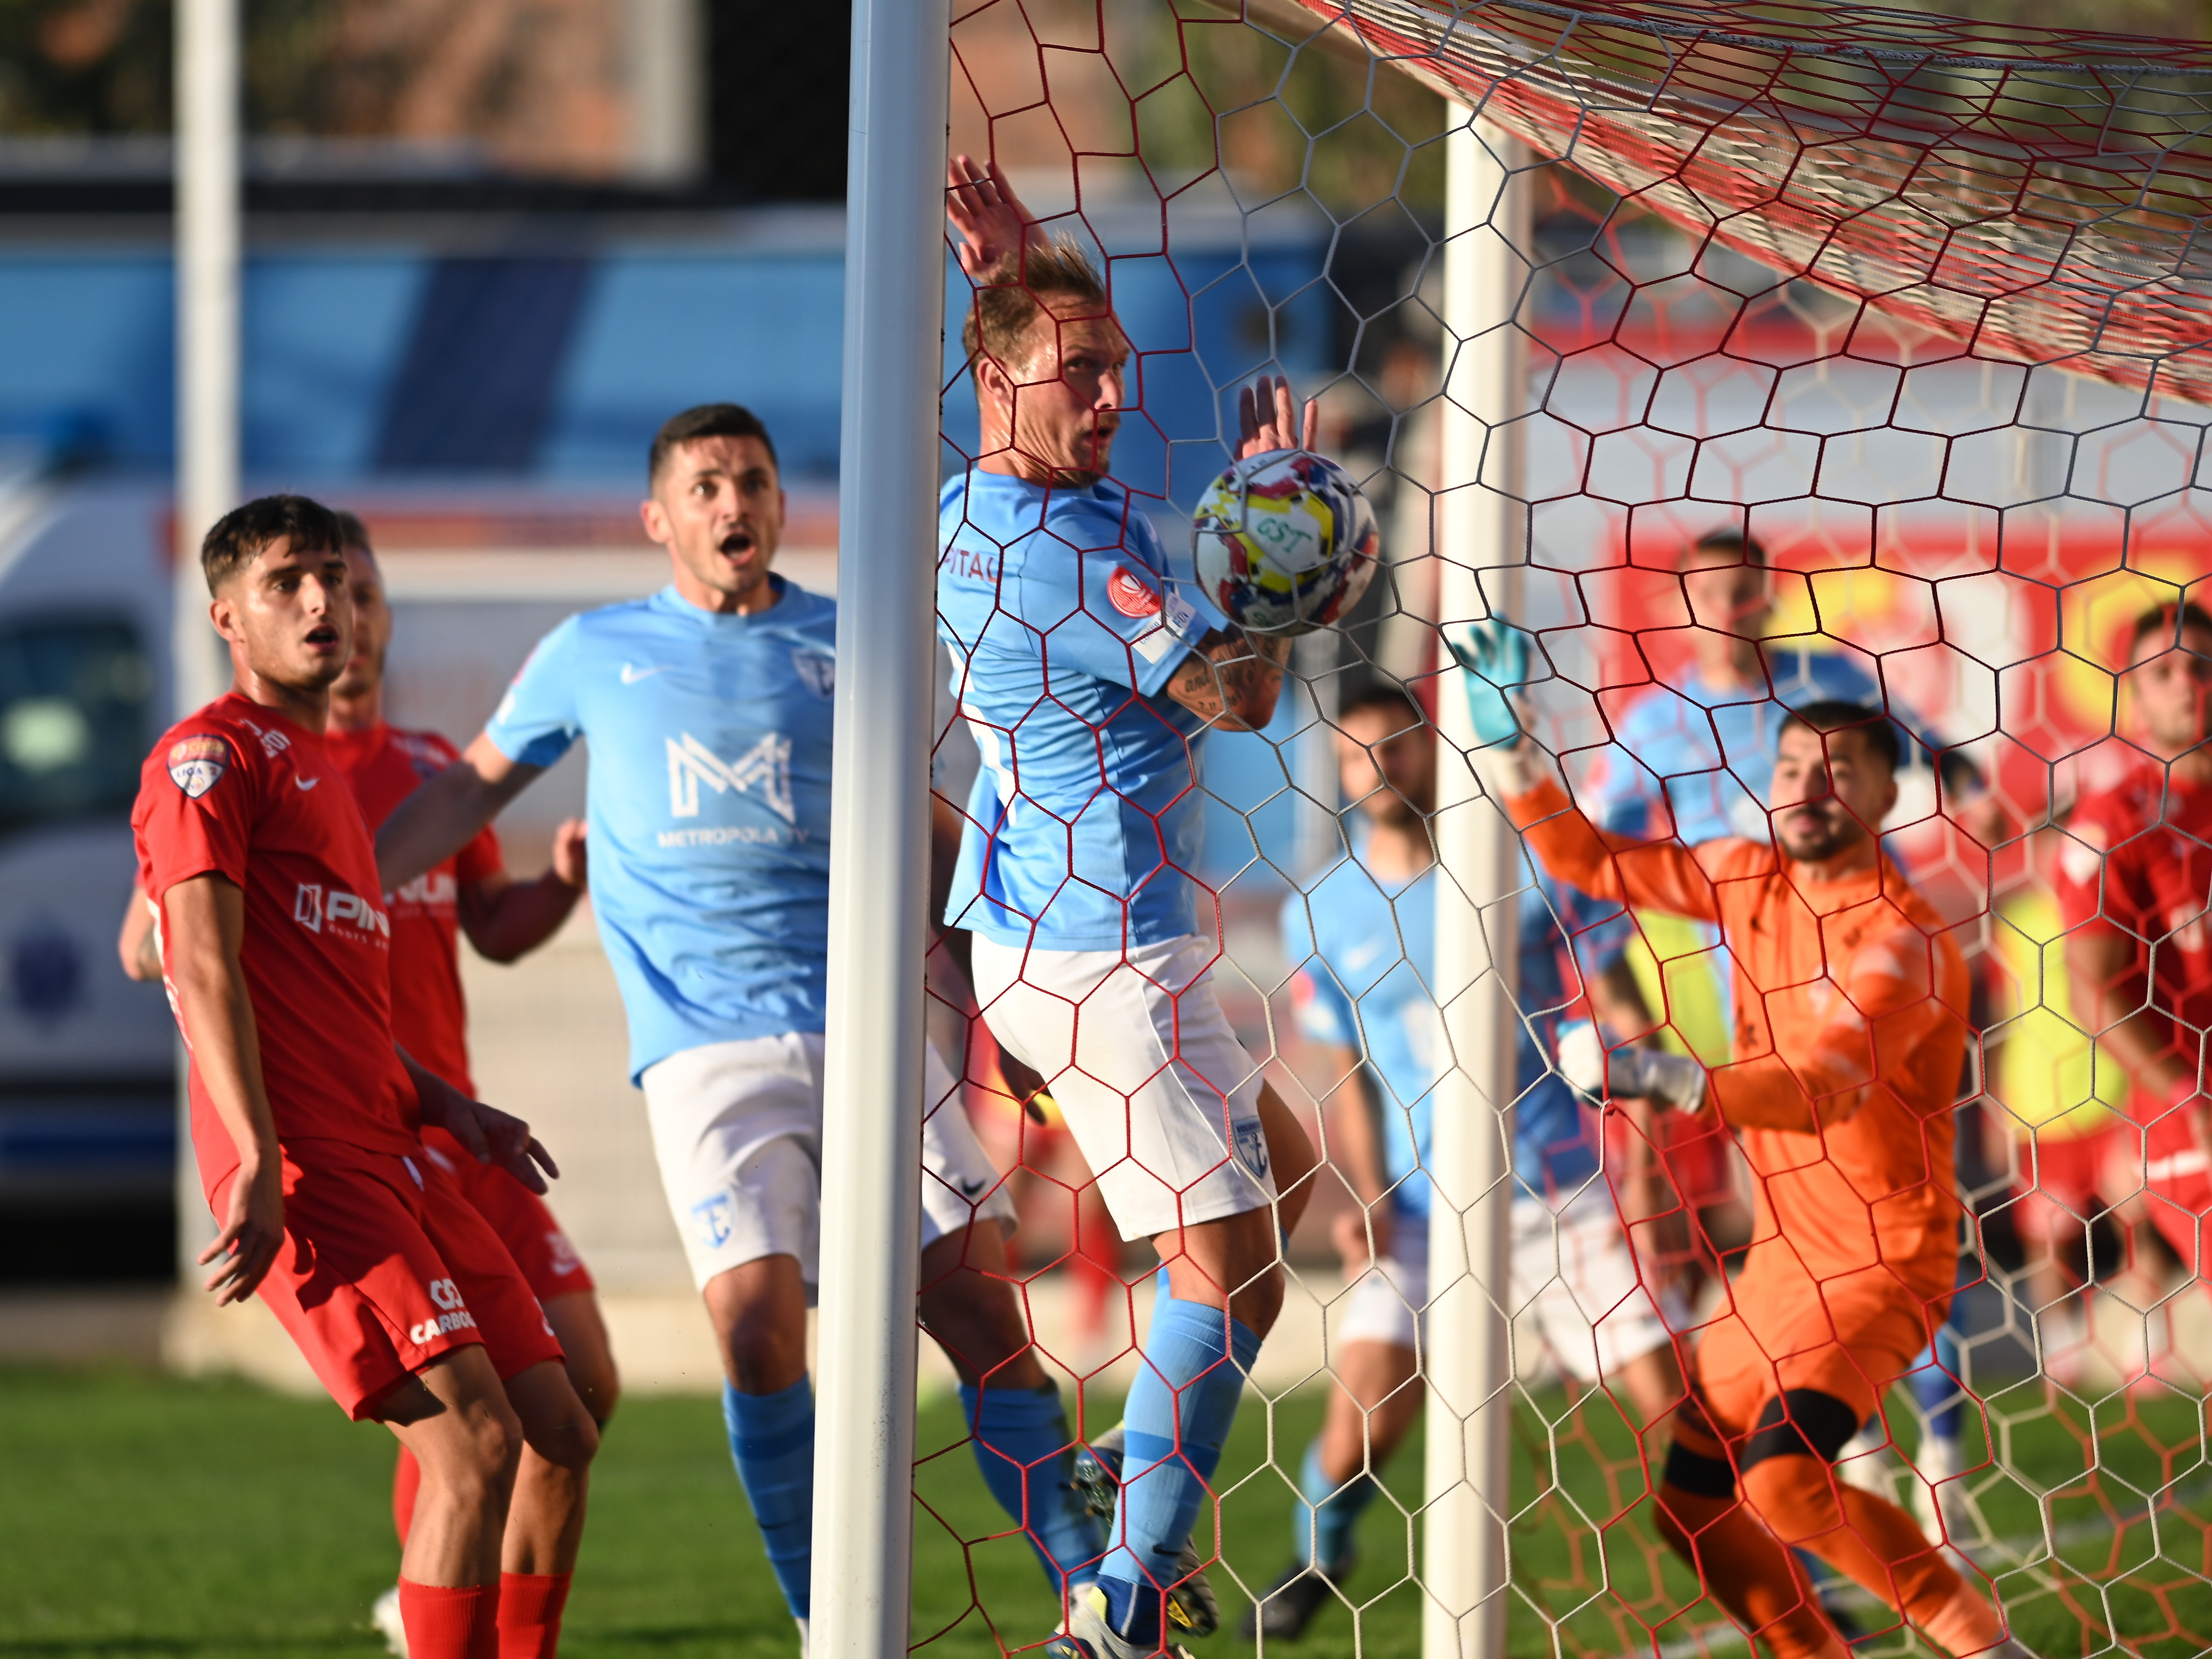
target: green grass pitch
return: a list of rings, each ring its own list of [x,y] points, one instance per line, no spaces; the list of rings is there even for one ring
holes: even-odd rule
[[[391,1443],[379,1430],[349,1425],[328,1404],[276,1398],[239,1383],[188,1382],[131,1373],[16,1370],[0,1377],[0,1656],[77,1659],[130,1656],[304,1656],[380,1652],[366,1610],[395,1570],[388,1510]],[[1992,1468],[1974,1483],[1989,1527],[2029,1561],[1998,1577],[2021,1635],[2048,1659],[2109,1650],[2082,1619],[2109,1620],[2148,1659],[2188,1659],[2211,1630],[2203,1403],[2181,1397],[2054,1414],[2026,1387],[1998,1402],[2009,1474]],[[665,1399],[627,1401],[611,1429],[595,1477],[592,1522],[562,1650],[568,1656],[791,1656],[796,1645],[728,1464],[716,1402]],[[1550,1392],[1523,1404],[1517,1425],[1511,1659],[1660,1650],[1668,1656],[1741,1652],[1684,1575],[1652,1548],[1632,1437],[1602,1401],[1575,1406]],[[978,1659],[1044,1638],[1054,1613],[1027,1547],[1013,1537],[978,1542],[1004,1527],[960,1441],[957,1401],[926,1407],[921,1425],[915,1633],[943,1659]],[[1231,1629],[1199,1649],[1202,1659],[1238,1652],[1239,1583],[1260,1589],[1287,1559],[1291,1471],[1320,1418],[1321,1396],[1309,1390],[1269,1407],[1249,1397],[1224,1462],[1220,1589]],[[1410,1659],[1419,1649],[1419,1593],[1407,1572],[1419,1537],[1406,1510],[1421,1470],[1418,1443],[1390,1470],[1395,1500],[1376,1504],[1362,1528],[1363,1566],[1347,1589],[1361,1609],[1328,1608],[1297,1651],[1319,1658]],[[1902,1655],[1912,1644],[1891,1635],[1861,1651]],[[1091,1430],[1111,1421],[1115,1401],[1092,1399]]]

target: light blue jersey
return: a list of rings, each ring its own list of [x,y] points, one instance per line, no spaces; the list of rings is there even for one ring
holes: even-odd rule
[[[546,768],[581,737],[591,744],[588,808],[592,903],[629,1016],[632,1079],[671,1054],[712,1043],[824,1030],[836,611],[833,603],[777,579],[779,600],[757,616],[709,614],[667,588],[649,599],[573,616],[542,640],[486,726],[487,736],[512,761]]]
[[[1833,700],[1892,712],[1907,763],[1929,763],[1943,742],[1907,711],[1889,702],[1872,673],[1844,653],[1770,648],[1765,652],[1772,687],[1710,686],[1692,665],[1630,703],[1586,797],[1585,811],[1607,830],[1645,838],[1674,837],[1689,845],[1734,836],[1765,842],[1770,835],[1764,806],[1771,790],[1781,727],[1791,709]]]
[[[1166,942],[1197,931],[1196,868],[1203,823],[1200,769],[1206,724],[1161,691],[1192,646],[1225,621],[1195,591],[1176,588],[1158,534],[1123,489],[1111,482],[1052,489],[1006,475],[972,470],[949,481],[941,494],[938,628],[951,657],[951,684],[981,754],[945,921],[1005,945],[1054,950],[1115,950]]]
[[[1292,894],[1282,913],[1285,957],[1296,967],[1293,991],[1301,1032],[1310,1040],[1358,1053],[1382,1105],[1384,1162],[1393,1206],[1400,1213],[1426,1217],[1431,1208],[1430,1183],[1419,1171],[1430,1157],[1432,1093],[1449,1053],[1434,996],[1435,872],[1428,872],[1392,894],[1352,857],[1327,869],[1305,894]],[[1592,941],[1579,911],[1598,907],[1546,878],[1520,897],[1519,999],[1528,1017],[1517,1026],[1515,1169],[1522,1192],[1558,1203],[1586,1183],[1601,1166],[1594,1132],[1580,1101],[1546,1061],[1581,988],[1569,982],[1566,927],[1582,946]],[[1600,930],[1622,924],[1608,917]]]

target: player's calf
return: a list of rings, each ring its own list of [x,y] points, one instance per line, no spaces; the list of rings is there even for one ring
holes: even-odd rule
[[[367,1414],[387,1425],[413,1455],[421,1470],[421,1484],[401,1571],[398,1598],[412,1659],[497,1659],[501,1553],[507,1516],[524,1443],[521,1426],[484,1348],[473,1343],[443,1352],[373,1406]]]

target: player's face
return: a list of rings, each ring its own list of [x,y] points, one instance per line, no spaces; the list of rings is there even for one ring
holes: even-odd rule
[[[1681,586],[1696,627],[1744,638],[1763,637],[1765,622],[1771,606],[1771,591],[1767,572],[1763,568],[1742,563],[1735,554],[1728,555],[1729,562],[1698,563],[1705,556],[1692,553],[1692,563],[1681,574]]]
[[[1397,709],[1378,707],[1358,710],[1342,720],[1337,741],[1343,797],[1380,823],[1396,828],[1409,826],[1432,811],[1435,799],[1436,747],[1434,730],[1425,722]]]
[[[1000,398],[1015,449],[1034,465],[1079,481],[1094,480],[1109,471],[1111,446],[1119,428],[1130,346],[1113,316],[1086,312],[1086,303],[1064,299],[1056,311],[1049,299],[1031,325],[1030,362],[1025,365],[1006,365],[983,394]]]
[[[305,692],[328,689],[343,671],[353,652],[353,619],[346,556],[338,550],[295,550],[289,538],[279,538],[230,576],[214,599],[210,613],[219,631],[256,677],[273,685]]]
[[[763,591],[785,524],[786,496],[768,446],[754,436],[714,436],[680,444],[665,463],[642,513],[648,535],[668,548],[678,569],[704,592],[737,601]]]
[[[1862,732],[1848,730],[1825,735],[1793,725],[1780,740],[1769,804],[1775,836],[1784,854],[1795,860],[1816,863],[1830,860],[1869,840],[1896,803],[1897,789],[1890,767]]]
[[[2196,748],[2212,736],[2212,634],[2200,628],[2184,628],[2179,645],[2171,643],[2172,635],[2148,637],[2142,642],[2127,678],[2141,723],[2150,741],[2166,754],[2178,755]]]
[[[375,558],[364,550],[350,549],[346,552],[347,588],[354,620],[352,651],[331,690],[338,697],[362,697],[374,691],[380,684],[392,632],[392,618]]]

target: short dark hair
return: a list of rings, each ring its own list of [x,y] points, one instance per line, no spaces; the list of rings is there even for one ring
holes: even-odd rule
[[[1408,726],[1426,724],[1427,715],[1413,694],[1402,687],[1386,681],[1374,681],[1341,698],[1334,718],[1339,724],[1353,715],[1372,710],[1385,710],[1407,716]]]
[[[1893,773],[1901,769],[1904,757],[1903,744],[1894,720],[1881,711],[1856,703],[1838,700],[1820,700],[1790,710],[1780,730],[1784,733],[1798,727],[1825,737],[1848,731],[1858,731],[1871,751],[1883,758]]]
[[[1018,261],[1012,256],[994,268],[976,292],[962,325],[962,341],[970,368],[981,356],[1003,363],[1024,362],[1024,349],[1035,320],[1043,311],[1040,295],[1066,295],[1104,310],[1109,302],[1106,286],[1079,243],[1063,234],[1046,244],[1026,246]]]
[[[302,495],[276,495],[251,501],[227,514],[205,534],[199,557],[210,594],[216,593],[222,582],[248,564],[276,541],[286,538],[296,550],[343,552],[346,544],[339,517],[325,506]]]
[[[2212,616],[2193,601],[2183,601],[2162,603],[2139,617],[2131,630],[2127,657],[2130,664],[2146,640],[2160,635],[2172,645],[2179,646],[2182,634],[2192,629],[2212,633]]]
[[[368,553],[374,558],[375,551],[369,531],[362,520],[353,512],[344,509],[332,509],[341,531],[343,548],[348,550],[356,550]]]
[[[1692,553],[1723,555],[1738,563],[1764,568],[1770,562],[1764,544],[1747,531],[1732,526],[1722,526],[1708,532],[1692,544]]]
[[[657,483],[668,459],[678,447],[693,441],[713,437],[755,438],[763,445],[780,475],[781,467],[775,447],[765,424],[748,408],[732,403],[715,403],[694,406],[668,418],[658,431],[648,451],[648,483]]]

